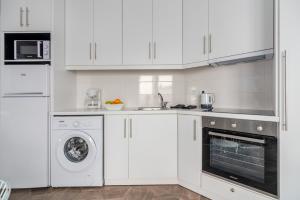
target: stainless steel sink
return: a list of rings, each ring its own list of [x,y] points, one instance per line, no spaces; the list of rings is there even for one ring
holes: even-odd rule
[[[155,111],[166,110],[168,109],[164,109],[160,107],[139,107],[138,110],[143,111]]]

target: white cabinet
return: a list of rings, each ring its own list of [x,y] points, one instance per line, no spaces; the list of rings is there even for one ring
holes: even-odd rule
[[[129,117],[130,138],[129,141],[129,176],[133,181],[146,180],[154,184],[157,182],[162,181],[166,183],[174,183],[177,179],[177,115],[135,115]]]
[[[128,172],[129,154],[128,149],[129,151],[128,140],[128,115],[106,115],[104,118],[104,150],[104,175],[106,184],[110,184],[111,181],[117,184],[123,181],[127,181],[129,177]]]
[[[74,66],[79,65],[122,65],[122,0],[66,0],[66,65]]]
[[[126,116],[122,115],[105,115],[105,176],[106,184],[110,185],[137,184],[167,184],[176,183],[177,179],[177,115],[130,115]]]
[[[94,54],[94,65],[122,65],[122,0],[94,0]]]
[[[199,63],[204,61],[208,61],[208,20],[209,0],[183,0],[183,63],[188,64],[195,63]]]
[[[203,174],[202,177],[202,188],[208,198],[212,199],[225,200],[275,200],[277,199],[245,188],[228,182],[218,178],[205,174]]]
[[[167,65],[170,64],[182,64],[182,0],[153,0],[153,35],[153,64]]]
[[[152,64],[163,65],[182,64],[182,0],[166,0],[162,1],[154,0],[124,0],[123,15],[123,25],[124,29],[123,36],[124,42],[123,40],[124,64],[127,65],[148,65]]]
[[[92,44],[93,40],[92,25],[93,27],[92,20],[92,0],[66,0],[66,25],[65,23],[66,31],[65,40],[66,44],[65,49],[66,47],[66,65],[90,65],[93,63],[92,56]]]
[[[1,0],[1,7],[2,29],[4,31],[51,31],[52,27],[52,0]]]
[[[281,130],[279,143],[280,147],[280,200],[296,200],[300,199],[299,181],[300,175],[300,161],[299,157],[300,153],[299,143],[300,139],[299,128],[299,109],[297,106],[300,101],[300,82],[299,78],[300,70],[299,66],[300,38],[299,39],[300,31],[300,26],[295,24],[299,24],[300,14],[299,10],[300,4],[300,0],[282,0],[279,5],[280,19],[279,17],[280,25],[280,36],[279,40],[281,63],[280,61],[281,82],[281,97],[280,101],[281,111]]]
[[[124,0],[123,5],[123,44],[124,64],[127,65],[148,64],[152,64],[152,31],[153,27],[152,24],[152,14],[153,0]]]
[[[202,159],[202,124],[200,116],[184,115],[178,115],[178,174],[179,184],[198,193],[201,186],[201,181]]]
[[[256,52],[273,49],[273,42],[274,4],[274,0],[242,0],[244,1],[236,0],[209,0],[209,29],[210,33],[209,38],[210,47],[209,49],[210,53],[209,58],[212,59],[227,57]]]

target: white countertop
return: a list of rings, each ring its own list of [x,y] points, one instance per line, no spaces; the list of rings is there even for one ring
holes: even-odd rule
[[[262,121],[279,122],[279,117],[273,116],[258,115],[248,114],[241,114],[210,112],[202,112],[204,111],[200,109],[186,110],[176,110],[172,109],[164,110],[155,110],[147,111],[139,110],[136,108],[127,108],[120,111],[111,111],[103,109],[73,109],[58,111],[51,112],[52,117],[53,116],[84,116],[89,115],[87,116],[96,115],[129,115],[150,114],[177,114],[188,115],[207,116],[214,117],[229,118],[236,119],[255,120]]]

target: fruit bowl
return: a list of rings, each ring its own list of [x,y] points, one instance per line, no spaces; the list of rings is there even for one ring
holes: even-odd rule
[[[107,110],[118,111],[123,109],[124,105],[125,104],[104,104],[105,109]]]

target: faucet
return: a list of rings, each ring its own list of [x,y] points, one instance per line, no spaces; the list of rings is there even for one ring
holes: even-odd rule
[[[167,106],[168,102],[165,102],[161,93],[158,93],[159,98],[160,96],[161,103],[160,101],[161,109],[167,109]]]

